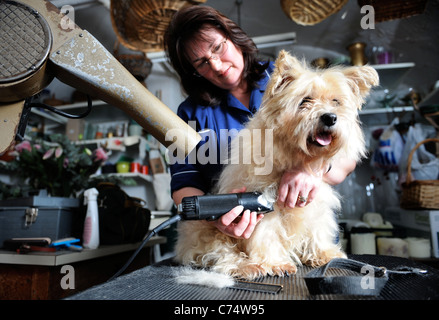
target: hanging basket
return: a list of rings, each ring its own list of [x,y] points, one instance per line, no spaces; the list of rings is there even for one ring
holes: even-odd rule
[[[423,13],[425,10],[427,0],[358,0],[359,6],[369,5],[373,7],[375,16],[375,22],[380,22],[404,18]]]
[[[307,26],[314,25],[322,21],[331,15],[339,11],[349,0],[281,0],[281,6],[285,14],[291,19],[298,24]]]
[[[205,2],[206,0],[191,1],[179,0],[111,0],[110,12],[113,28],[120,42],[127,48],[135,51],[152,52],[160,51],[164,49],[163,44],[164,35],[173,15],[179,10],[186,6]]]
[[[439,143],[439,138],[432,138],[430,139],[426,139],[418,143],[411,151],[408,158],[407,171],[408,169],[406,181],[402,185],[402,194],[400,204],[402,208],[409,209],[439,209],[439,180],[413,180],[411,170],[412,159],[415,152],[420,146],[428,142],[435,142]]]
[[[131,54],[119,54],[119,49],[120,43],[117,39],[114,46],[114,55],[117,60],[134,76],[141,82],[142,82],[147,78],[151,71],[152,67],[152,63],[150,59],[143,53]]]

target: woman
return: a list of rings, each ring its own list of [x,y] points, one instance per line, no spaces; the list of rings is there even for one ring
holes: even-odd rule
[[[171,62],[181,79],[182,86],[189,97],[178,107],[178,115],[188,123],[195,123],[197,131],[209,129],[206,139],[199,144],[207,143],[217,148],[216,156],[208,155],[210,162],[202,161],[197,156],[194,162],[187,159],[185,164],[175,164],[171,166],[171,192],[175,203],[179,204],[183,197],[206,194],[213,187],[221,169],[221,149],[225,140],[220,138],[222,129],[241,129],[250,116],[259,109],[266,85],[273,68],[273,63],[263,63],[257,60],[257,49],[254,43],[239,26],[216,10],[207,6],[191,6],[181,10],[174,15],[165,36],[165,47]],[[278,192],[278,206],[302,207],[311,202],[322,180],[333,185],[342,182],[348,174],[354,170],[356,164],[351,161],[335,163],[331,167],[312,176],[300,168],[283,173]],[[227,235],[238,238],[249,238],[257,224],[263,216],[247,210],[242,213],[242,207],[238,206],[214,222],[217,228]],[[230,192],[245,192],[244,187]],[[209,154],[214,149],[204,148]]]

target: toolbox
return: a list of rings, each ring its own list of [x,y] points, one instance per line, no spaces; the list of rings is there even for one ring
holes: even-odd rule
[[[32,197],[0,201],[0,247],[2,247],[5,240],[13,238],[24,238],[47,237],[54,241],[58,239],[70,237],[72,234],[72,227],[75,214],[79,205],[79,200],[72,198],[50,197],[32,196]]]

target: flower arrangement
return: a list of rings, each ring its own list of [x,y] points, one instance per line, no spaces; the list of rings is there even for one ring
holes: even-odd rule
[[[76,196],[76,193],[88,187],[90,177],[108,158],[104,148],[97,148],[92,152],[88,149],[84,147],[79,147],[72,143],[66,136],[59,134],[54,134],[49,136],[46,141],[40,138],[35,138],[30,141],[26,140],[16,145],[12,154],[16,156],[14,160],[3,164],[3,167],[7,170],[15,173],[22,178],[30,190],[37,191],[45,188],[50,196],[67,197]]]

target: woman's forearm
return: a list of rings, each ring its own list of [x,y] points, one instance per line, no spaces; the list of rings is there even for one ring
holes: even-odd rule
[[[323,181],[331,185],[335,185],[339,184],[344,181],[345,178],[355,170],[356,166],[356,161],[349,159],[343,158],[331,164],[331,168],[323,176]]]
[[[176,205],[180,204],[182,200],[184,197],[200,195],[204,195],[204,192],[201,190],[196,188],[190,187],[186,187],[182,188],[173,192],[172,197]]]

